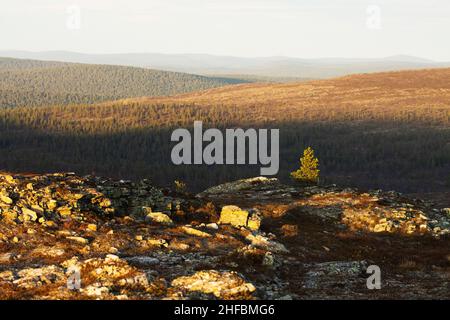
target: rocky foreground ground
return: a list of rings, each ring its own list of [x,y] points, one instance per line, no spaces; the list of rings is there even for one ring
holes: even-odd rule
[[[362,193],[352,189],[341,189],[335,186],[302,188],[283,185],[275,179],[257,178],[242,180],[211,188],[196,196],[157,188],[145,179],[139,182],[117,181],[97,177],[58,173],[50,175],[0,175],[0,299],[260,299],[391,298],[400,299],[419,298],[450,299],[450,209],[435,207],[432,203],[404,197],[398,193],[377,191]],[[381,268],[381,290],[369,290],[366,285],[367,267],[375,264]]]

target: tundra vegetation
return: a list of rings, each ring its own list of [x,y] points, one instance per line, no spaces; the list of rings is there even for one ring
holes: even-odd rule
[[[18,175],[0,174],[0,299],[284,299],[449,299],[448,274],[450,222],[449,209],[439,209],[429,202],[406,197],[395,192],[366,192],[334,186],[285,186],[275,178],[258,177],[231,182],[210,188],[195,197],[155,187],[148,179],[133,182],[94,176],[78,176],[72,173],[54,173],[42,175]],[[370,271],[374,261],[381,271],[381,290],[369,290]]]

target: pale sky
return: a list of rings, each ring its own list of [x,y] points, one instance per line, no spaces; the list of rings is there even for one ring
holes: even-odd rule
[[[401,54],[413,55],[441,61],[450,61],[450,0],[216,0],[0,0],[0,50],[26,50],[33,51],[64,50],[91,53],[116,53],[139,52],[166,53],[203,53],[252,57],[267,56],[287,56],[307,58],[334,57],[380,57]]]

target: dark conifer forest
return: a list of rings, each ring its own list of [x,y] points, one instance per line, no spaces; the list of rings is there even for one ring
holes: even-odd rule
[[[190,74],[131,67],[103,65],[93,65],[83,64],[0,58],[0,107],[29,106],[41,106],[75,104],[85,104],[133,97],[150,96],[163,96],[184,93],[212,88],[229,84],[241,83],[248,81],[231,78],[222,78],[208,77]]]
[[[337,183],[365,188],[382,188],[410,192],[437,191],[448,190],[450,177],[450,69],[441,69],[351,76],[337,79],[291,84],[239,84],[175,97],[129,99],[91,105],[86,104],[39,107],[8,107],[0,109],[0,166],[3,170],[33,172],[72,171],[82,174],[93,173],[127,179],[150,178],[160,185],[167,185],[178,179],[186,182],[189,188],[196,191],[209,186],[236,178],[259,175],[259,166],[176,166],[171,163],[170,155],[173,145],[170,141],[171,130],[181,127],[192,129],[194,120],[203,120],[204,127],[231,128],[280,128],[280,179],[289,180],[289,173],[298,166],[298,159],[305,147],[312,146],[320,161],[321,183]],[[25,101],[30,97],[25,96],[19,98]]]

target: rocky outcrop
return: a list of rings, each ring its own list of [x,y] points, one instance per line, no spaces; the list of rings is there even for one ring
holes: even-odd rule
[[[245,179],[211,188],[195,197],[157,188],[147,180],[137,182],[123,181],[64,173],[44,175],[0,175],[0,299],[298,299],[307,298],[449,298],[448,279],[450,256],[449,228],[450,216],[447,209],[438,209],[431,203],[406,197],[394,192],[371,191],[366,193],[334,186],[295,187],[283,185],[277,179],[259,178]],[[367,289],[365,281],[368,265],[378,265],[383,273],[383,289],[375,292]]]
[[[277,178],[256,177],[255,178],[243,179],[227,183],[212,187],[198,194],[198,198],[219,200],[220,202],[229,201],[233,202],[239,199],[263,201],[272,199],[273,200],[277,199],[280,200],[288,198],[299,191],[296,188],[282,184]]]
[[[416,199],[409,199],[397,193],[383,193],[376,191],[369,193],[360,193],[355,190],[335,190],[324,190],[308,198],[292,203],[289,208],[300,207],[311,213],[332,221],[337,221],[346,226],[351,230],[373,233],[390,233],[410,235],[431,235],[437,237],[445,236],[450,234],[450,219],[443,211],[433,208],[432,204]]]
[[[281,191],[282,188],[279,188],[282,186],[279,181],[275,178],[259,177],[244,179],[231,182],[212,187],[206,190],[199,194],[200,197],[215,195],[223,196],[224,194],[235,193],[241,192],[249,190],[255,191],[256,190],[262,190],[275,191],[273,190]]]
[[[57,173],[48,175],[0,175],[0,213],[3,218],[12,222],[21,223],[29,221],[37,221],[44,225],[51,225],[70,218],[81,220],[87,215],[96,215],[100,217],[131,215],[138,219],[144,219],[164,224],[170,224],[170,219],[167,215],[178,211],[186,202],[179,198],[174,198],[163,194],[162,190],[153,186],[150,181],[145,179],[136,183],[122,180],[118,181],[92,176],[81,177],[70,173]]]

